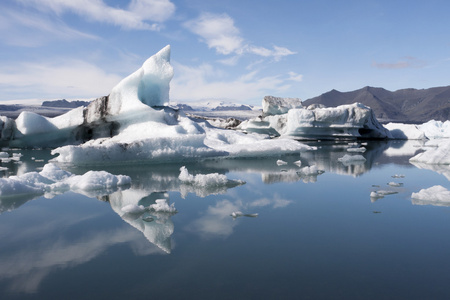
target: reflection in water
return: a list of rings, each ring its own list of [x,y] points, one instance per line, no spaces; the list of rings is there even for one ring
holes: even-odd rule
[[[171,253],[171,236],[174,231],[174,225],[170,217],[175,213],[167,212],[156,212],[147,211],[142,214],[135,214],[124,212],[122,208],[131,204],[142,205],[146,207],[155,203],[159,199],[166,199],[167,203],[169,201],[169,197],[168,193],[158,192],[148,194],[145,190],[140,190],[131,189],[123,191],[119,191],[109,196],[109,202],[113,210],[126,222],[143,233],[147,240],[167,253]]]
[[[111,246],[128,242],[136,255],[146,255],[158,252],[157,249],[142,244],[139,234],[127,229],[122,229],[91,233],[88,233],[77,239],[68,239],[56,233],[56,223],[63,224],[65,216],[60,216],[61,220],[53,220],[53,226],[44,223],[40,225],[34,226],[16,233],[15,240],[28,240],[33,243],[32,247],[24,247],[12,253],[0,255],[0,280],[10,280],[9,288],[11,292],[17,292],[32,293],[37,291],[42,281],[50,274],[55,271],[83,264],[95,258],[107,250]],[[81,219],[78,223],[81,223],[87,219]],[[35,240],[37,235],[39,241]],[[70,225],[75,226],[75,223]]]

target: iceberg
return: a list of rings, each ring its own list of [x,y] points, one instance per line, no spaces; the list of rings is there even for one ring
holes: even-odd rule
[[[55,148],[51,153],[56,156],[52,162],[85,165],[109,163],[114,162],[118,163],[144,161],[156,162],[193,160],[211,157],[245,157],[279,155],[285,153],[293,153],[314,148],[288,139],[270,140],[267,135],[251,134],[216,128],[205,122],[197,122],[190,118],[182,111],[168,106],[170,82],[173,76],[173,69],[170,63],[170,46],[167,46],[145,61],[142,67],[124,79],[114,87],[109,95],[96,99],[86,107],[78,107],[60,116],[53,118],[44,117],[31,112],[22,112],[15,121],[2,116],[0,125],[1,133],[0,139],[3,145],[17,147],[50,147]]]
[[[351,105],[342,105],[337,107],[329,108],[319,106],[301,107],[288,105],[290,101],[276,101],[277,105],[287,105],[287,107],[283,110],[276,108],[269,108],[264,111],[264,115],[243,122],[236,127],[245,132],[254,132],[297,139],[323,139],[354,138],[381,139],[392,138],[390,132],[381,125],[370,108],[360,103],[355,103]],[[263,101],[263,106],[267,103],[266,98]]]
[[[391,123],[386,124],[385,126],[391,133],[394,139],[422,140],[433,139],[450,138],[450,121],[448,120],[444,122],[440,121],[431,120],[427,122],[422,124],[413,124]]]

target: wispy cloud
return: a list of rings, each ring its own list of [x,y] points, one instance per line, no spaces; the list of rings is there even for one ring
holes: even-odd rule
[[[41,46],[42,45],[56,39],[61,40],[88,39],[96,40],[100,38],[97,36],[81,32],[71,28],[57,20],[50,20],[46,17],[32,12],[15,11],[10,9],[5,8],[0,11],[0,32],[2,36],[1,42],[8,45],[31,47]]]
[[[70,12],[78,15],[92,21],[111,24],[127,29],[150,30],[159,30],[160,26],[158,23],[164,22],[174,14],[175,10],[175,5],[169,0],[132,0],[126,9],[109,6],[101,0],[80,0],[76,1],[60,0],[17,0],[26,6],[32,6],[41,11],[49,11],[59,15]],[[153,22],[157,23],[148,23],[148,21]]]
[[[184,23],[184,26],[192,32],[200,37],[203,42],[207,44],[209,48],[215,49],[217,53],[225,55],[240,55],[248,53],[264,57],[272,57],[277,61],[286,56],[296,54],[296,53],[284,47],[274,46],[272,50],[264,47],[252,45],[243,38],[239,29],[235,26],[234,21],[228,14],[221,14],[203,13],[196,19]],[[236,57],[223,61],[228,64],[232,63],[236,63]]]
[[[228,80],[224,73],[219,71],[209,64],[204,64],[197,66],[187,66],[174,62],[174,67],[177,71],[171,85],[171,99],[179,101],[209,99],[231,99],[241,101],[246,101],[252,99],[262,98],[267,93],[281,93],[291,87],[289,81],[291,76],[280,75],[270,76],[259,76],[258,71],[252,71],[244,74],[239,77]]]
[[[98,67],[85,61],[79,60],[53,59],[52,61],[48,61],[36,63],[24,62],[18,65],[3,66],[0,72],[0,86],[3,92],[1,96],[2,100],[8,100],[8,98],[14,98],[16,94],[22,97],[45,98],[55,97],[74,98],[93,98],[108,94],[115,85],[121,80],[121,76],[114,74],[110,74]],[[24,95],[24,90],[30,91],[31,95]]]
[[[425,63],[421,60],[414,57],[407,56],[402,59],[402,60],[392,63],[376,62],[372,62],[372,67],[374,67],[380,69],[395,69],[416,68],[421,68],[425,66]]]

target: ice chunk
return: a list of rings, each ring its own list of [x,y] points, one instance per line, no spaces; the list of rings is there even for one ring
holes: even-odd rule
[[[410,162],[416,162],[430,164],[446,164],[446,165],[450,164],[450,140],[446,139],[447,140],[442,140],[436,141],[438,147],[434,148],[429,148],[424,152],[418,154],[410,159]]]
[[[400,174],[396,174],[391,176],[393,178],[403,178],[406,176],[401,174]]]
[[[287,165],[287,162],[279,159],[280,160],[276,160],[278,161],[276,162],[278,166]]]
[[[302,164],[301,160],[298,160],[293,163],[298,166],[299,168]]]
[[[373,191],[370,193],[370,197],[376,199],[384,198],[384,196],[393,194],[397,194],[398,192],[396,191],[384,190],[381,190],[377,191]]]
[[[394,187],[399,187],[403,186],[403,183],[391,182],[389,182],[388,185]]]
[[[364,153],[366,150],[366,148],[364,147],[350,147],[352,148],[347,148],[347,152],[360,153]]]
[[[345,164],[350,164],[356,162],[356,163],[360,162],[364,162],[367,160],[361,155],[350,155],[346,154],[342,157],[337,160]]]
[[[413,201],[414,204],[430,204],[437,205],[450,206],[450,191],[444,187],[440,185],[436,185],[427,189],[422,189],[416,193],[412,193],[411,198],[414,200],[419,200],[423,202]]]
[[[26,195],[43,195],[44,193],[63,192],[71,188],[76,191],[102,190],[116,188],[130,183],[130,177],[122,175],[113,175],[104,171],[90,171],[82,175],[74,175],[68,172],[62,170],[58,167],[52,164],[44,165],[42,172],[30,172],[17,176],[12,176],[8,178],[0,178],[0,197],[12,197]]]
[[[256,213],[249,214],[245,214],[240,211],[235,211],[230,214],[234,219],[240,217],[258,217],[258,214]]]
[[[177,212],[177,211],[174,206],[174,204],[173,202],[170,206],[168,203],[166,199],[157,199],[156,201],[155,199],[155,204],[150,205],[149,208],[152,211],[160,212],[169,213],[173,214]]]
[[[309,109],[303,108],[290,108],[285,114],[271,115],[252,119],[242,122],[237,128],[247,132],[252,132],[265,133],[271,135],[310,139],[362,137],[369,138],[392,138],[390,132],[381,125],[377,120],[372,110],[360,103],[355,103],[351,105],[343,105],[332,108],[321,108],[321,107]]]
[[[180,168],[180,172],[179,179],[183,182],[199,186],[224,186],[235,183],[238,184],[242,184],[245,182],[238,180],[229,180],[225,175],[216,173],[206,174],[200,174],[194,175],[190,174],[185,166]]]
[[[121,175],[114,175],[109,173],[105,171],[89,171],[83,175],[76,175],[72,176],[65,180],[66,184],[67,182],[73,190],[83,190],[87,191],[92,190],[118,188],[116,187],[130,184],[131,180],[129,176]]]

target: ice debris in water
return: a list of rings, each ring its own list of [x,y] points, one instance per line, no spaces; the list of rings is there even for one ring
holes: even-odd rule
[[[370,193],[370,197],[375,199],[384,198],[384,196],[393,194],[397,194],[399,192],[387,190],[380,190],[378,191],[373,191]]]
[[[396,174],[391,176],[393,178],[404,178],[405,176],[406,175]]]
[[[306,166],[302,168],[296,172],[298,175],[309,176],[319,175],[324,173],[324,171],[323,170],[319,170],[316,165],[311,165],[313,166]]]
[[[450,191],[448,190],[444,187],[440,185],[436,185],[427,189],[422,189],[418,192],[416,193],[412,193],[411,198],[419,200],[432,202],[436,201],[441,202],[450,202]]]
[[[204,174],[200,174],[194,175],[190,174],[185,166],[182,166],[180,169],[179,180],[185,183],[192,184],[192,185],[204,187],[209,186],[222,186],[243,184],[246,182],[239,180],[229,180],[225,175],[217,173]]]
[[[51,163],[44,166],[42,172],[29,172],[19,176],[12,176],[8,178],[0,178],[0,197],[8,197],[28,195],[41,195],[47,193],[55,193],[64,192],[69,190],[80,191],[104,190],[117,188],[117,187],[130,184],[131,180],[129,176],[121,175],[114,175],[104,171],[90,171],[82,175],[74,175],[69,172],[63,171],[57,166]]]
[[[391,182],[389,182],[388,185],[394,187],[399,187],[403,186],[403,183]]]
[[[280,160],[276,160],[278,161],[276,162],[278,166],[285,165],[287,165],[287,162],[279,159]]]
[[[235,211],[230,214],[234,219],[238,217],[258,217],[258,213],[248,214],[244,214],[243,212],[239,211]]]
[[[177,211],[175,208],[174,203],[173,203],[170,205],[169,205],[167,200],[165,199],[157,199],[156,201],[155,199],[155,204],[150,205],[149,208],[150,211],[160,212],[169,213],[176,213]]]
[[[347,152],[352,152],[363,153],[367,150],[366,149],[365,147],[349,147],[351,148],[347,148]]]
[[[367,160],[361,155],[350,155],[346,154],[342,157],[337,160],[345,164],[350,164],[354,162],[364,162]]]
[[[299,168],[302,164],[301,160],[298,160],[293,163],[298,166]]]

